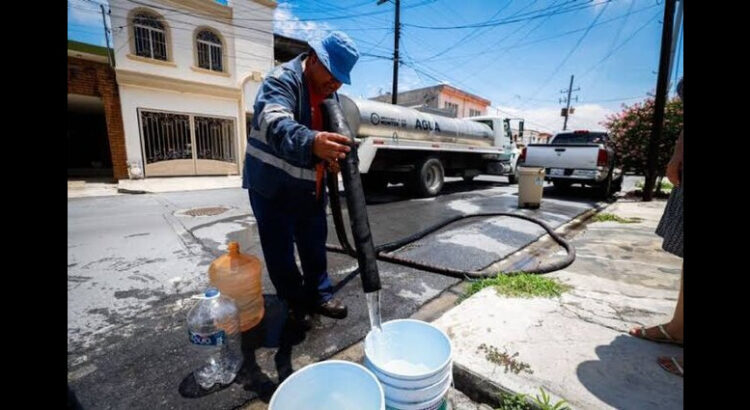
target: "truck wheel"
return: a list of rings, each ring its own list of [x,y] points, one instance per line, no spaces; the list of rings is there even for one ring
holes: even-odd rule
[[[619,192],[622,190],[622,186],[624,178],[622,175],[620,178],[613,182],[613,192]]]
[[[567,181],[557,180],[553,180],[553,183],[555,190],[559,191],[564,192],[569,190],[571,186],[571,182]]]
[[[386,190],[388,183],[387,179],[384,176],[376,174],[362,174],[361,177],[364,190],[370,192],[382,192]]]
[[[444,182],[444,170],[440,160],[434,157],[430,157],[422,160],[418,163],[411,177],[411,188],[414,193],[421,197],[429,197],[437,195],[442,189]]]
[[[614,184],[611,173],[610,173],[605,180],[601,184],[598,188],[598,194],[601,199],[605,200],[609,198],[613,193]]]

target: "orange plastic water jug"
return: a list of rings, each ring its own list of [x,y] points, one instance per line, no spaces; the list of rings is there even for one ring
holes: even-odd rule
[[[257,257],[240,253],[238,241],[228,243],[228,252],[214,260],[209,268],[209,282],[214,286],[224,295],[231,297],[235,302],[238,308],[240,316],[240,327],[243,332],[252,328],[262,320],[264,313],[264,301],[262,293],[261,274],[261,262]]]

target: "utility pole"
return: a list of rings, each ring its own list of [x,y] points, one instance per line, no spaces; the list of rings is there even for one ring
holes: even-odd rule
[[[664,14],[660,58],[655,100],[654,103],[654,116],[652,125],[651,136],[649,142],[647,166],[643,191],[643,201],[651,201],[656,178],[657,178],[657,163],[658,145],[662,132],[667,89],[667,82],[670,69],[670,44],[672,40],[675,6],[676,0],[665,0],[665,9]]]
[[[567,93],[567,97],[565,101],[566,103],[566,108],[562,110],[562,114],[565,118],[564,122],[563,131],[567,130],[568,117],[570,113],[570,109],[571,95],[572,91],[579,91],[581,88],[572,89],[574,79],[574,75],[571,76],[569,87],[567,90],[561,90],[561,93]],[[577,96],[574,98],[577,100]]]
[[[103,4],[100,4],[100,10],[101,8],[104,29],[106,41],[106,49],[108,61],[110,66],[112,67],[114,66],[112,57],[110,53],[110,48],[109,33],[107,28],[106,17],[105,18],[106,13]]]
[[[393,0],[395,7],[395,25],[394,48],[393,62],[392,99],[392,104],[397,105],[398,83],[399,52],[400,26],[400,0]],[[392,0],[378,0],[377,5],[380,5]]]

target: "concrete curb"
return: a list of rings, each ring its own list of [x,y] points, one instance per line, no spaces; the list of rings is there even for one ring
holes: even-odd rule
[[[518,394],[502,386],[484,378],[480,375],[459,364],[454,362],[453,365],[453,381],[455,389],[461,392],[467,396],[473,401],[479,403],[487,404],[495,408],[501,407],[505,398]],[[526,403],[534,410],[542,410],[539,406],[526,396]]]
[[[546,232],[536,240],[519,249],[500,260],[481,270],[483,272],[497,272],[522,270],[524,267],[529,268],[527,264],[544,253],[549,249],[548,244],[559,246]],[[597,214],[602,212],[617,202],[610,203],[598,203],[597,206],[578,215],[577,217],[555,229],[555,232],[564,237],[576,232],[589,223],[590,219]]]
[[[134,190],[122,188],[118,188],[117,191],[118,193],[125,194],[147,194],[152,193],[147,191],[141,190]]]

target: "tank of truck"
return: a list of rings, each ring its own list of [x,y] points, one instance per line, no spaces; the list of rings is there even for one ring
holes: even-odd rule
[[[360,138],[372,137],[395,138],[402,140],[414,140],[453,143],[482,147],[493,147],[495,138],[493,131],[488,125],[466,119],[452,118],[421,112],[415,109],[376,101],[352,98],[344,95],[339,95],[341,104],[348,123],[353,133]]]

